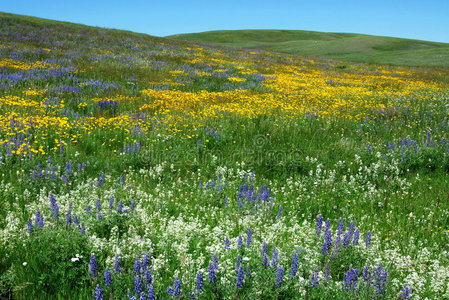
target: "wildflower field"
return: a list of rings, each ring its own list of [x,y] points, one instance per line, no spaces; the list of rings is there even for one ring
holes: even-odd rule
[[[241,50],[168,40],[130,32],[98,28],[0,13],[0,299],[437,299],[449,299],[449,70],[361,64],[253,50]]]

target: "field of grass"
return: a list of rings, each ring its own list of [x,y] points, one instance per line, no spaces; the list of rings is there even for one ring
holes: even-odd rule
[[[343,62],[256,50],[234,49],[169,40],[140,34],[0,13],[0,298],[12,299],[412,299],[449,299],[449,70],[443,70]]]
[[[166,37],[171,39],[218,45],[230,47],[256,49],[289,53],[299,55],[321,57],[364,63],[376,63],[409,66],[442,67],[449,67],[449,44],[417,40],[347,33],[331,33],[294,30],[229,30],[227,31],[214,31],[182,34]]]

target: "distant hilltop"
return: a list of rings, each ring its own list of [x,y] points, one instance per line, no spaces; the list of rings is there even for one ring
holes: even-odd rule
[[[282,52],[306,56],[316,56],[357,62],[415,66],[449,67],[449,44],[419,40],[349,33],[333,33],[296,30],[225,30],[221,31],[213,31],[172,35],[166,38],[238,48],[263,49],[271,51]]]

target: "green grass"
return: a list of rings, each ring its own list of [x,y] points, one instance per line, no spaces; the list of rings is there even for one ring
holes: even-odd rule
[[[182,40],[200,43],[212,44],[230,47],[256,49],[261,49],[307,56],[316,56],[357,62],[386,64],[410,66],[449,67],[449,44],[417,40],[349,33],[332,33],[296,30],[231,30],[227,31],[213,31],[173,35],[166,37],[175,40]]]

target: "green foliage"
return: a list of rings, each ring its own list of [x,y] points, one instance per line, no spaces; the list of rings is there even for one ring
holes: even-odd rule
[[[15,246],[13,255],[14,261],[14,269],[17,277],[15,281],[18,285],[14,287],[20,297],[29,298],[37,298],[55,296],[59,295],[65,297],[73,296],[72,291],[82,290],[90,280],[88,268],[88,260],[90,257],[90,250],[86,235],[81,234],[73,225],[70,227],[60,224],[53,227],[47,227],[41,230],[38,229],[31,233],[29,238],[22,242],[19,241]]]

